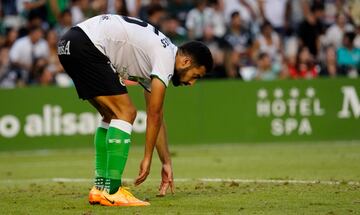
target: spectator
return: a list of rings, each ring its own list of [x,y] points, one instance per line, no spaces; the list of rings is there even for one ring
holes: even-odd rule
[[[107,0],[92,0],[91,3],[91,9],[92,9],[94,13],[93,15],[96,15],[103,14],[107,13],[108,9],[108,4]]]
[[[270,55],[267,53],[260,53],[257,59],[256,78],[258,80],[264,80],[269,81],[278,79],[278,78],[280,71],[280,66],[277,64],[273,64]]]
[[[127,9],[129,13],[129,16],[136,17],[138,17],[139,11],[141,7],[141,4],[142,0],[126,0]]]
[[[213,25],[212,24],[213,14],[213,10],[208,7],[207,6],[207,1],[205,0],[199,0],[197,1],[196,2],[196,7],[189,11],[189,12],[186,19],[186,27],[188,31],[188,37],[191,39],[198,39],[202,37],[205,26]]]
[[[231,16],[231,21],[229,29],[224,38],[233,48],[235,54],[239,55],[239,59],[241,59],[240,65],[245,65],[250,63],[251,59],[251,48],[253,40],[252,36],[248,29],[246,29],[243,25],[239,12],[234,12]],[[236,58],[235,56],[234,59]]]
[[[320,36],[322,35],[324,26],[321,20],[323,18],[324,10],[324,6],[321,4],[314,4],[311,9],[311,12],[300,25],[298,34],[300,41],[300,46],[307,46],[310,51],[310,52],[314,57],[318,57],[318,53],[320,49]]]
[[[141,6],[138,13],[138,17],[143,20],[146,21],[148,21],[149,17],[148,18],[149,10],[150,8],[156,6],[161,5],[159,6],[163,6],[161,4],[161,0],[150,0],[150,2],[148,4],[144,5]]]
[[[168,3],[167,10],[170,15],[177,18],[182,26],[185,26],[185,23],[188,12],[189,11],[192,9],[192,4],[188,3],[190,2],[186,0],[169,0]]]
[[[58,23],[55,27],[57,34],[60,37],[64,34],[73,26],[72,23],[72,15],[70,10],[69,9],[65,9],[67,10],[62,11],[59,17],[59,21]]]
[[[75,25],[85,20],[87,17],[86,13],[88,12],[89,8],[89,0],[73,0],[72,2],[71,11],[70,9],[72,16],[72,24]]]
[[[4,46],[5,44],[5,40],[6,40],[3,34],[0,34],[0,47]]]
[[[30,30],[29,35],[21,38],[15,41],[14,45],[10,48],[10,56],[11,68],[12,72],[16,74],[17,79],[16,80],[17,84],[23,85],[31,82],[30,77],[32,69],[36,59],[43,58],[47,57],[49,52],[47,44],[43,38],[42,40],[43,34],[43,30],[39,27],[35,27]]]
[[[291,0],[290,3],[289,7],[290,21],[289,31],[291,32],[291,36],[292,35],[297,32],[302,21],[307,17],[310,12],[310,5],[309,0]]]
[[[31,13],[31,15],[40,17],[42,21],[45,21],[46,19],[46,10],[45,3],[46,5],[46,0],[16,0],[17,10],[17,11],[19,15],[24,17],[25,18],[29,16]]]
[[[58,38],[57,34],[55,30],[52,29],[47,32],[46,37],[47,45],[48,43],[49,54],[47,58],[47,70],[48,70],[55,76],[59,73],[65,72],[61,64],[57,55],[57,48]]]
[[[14,0],[10,1],[1,1],[1,10],[2,16],[0,22],[2,22],[3,28],[19,28],[24,24],[26,20],[22,16],[18,16],[16,4],[16,1]]]
[[[47,63],[46,67],[39,67],[38,74],[38,82],[43,85],[47,85],[55,83],[56,85],[64,87],[65,86],[71,86],[72,82],[70,78],[65,72],[61,64],[57,55],[57,47],[58,37],[56,31],[52,29],[47,32],[46,39],[49,49],[49,55],[47,59]]]
[[[226,31],[225,16],[224,18],[223,11],[224,7],[223,2],[222,0],[209,0],[210,7],[213,11],[213,27],[214,33],[216,37],[222,37],[225,35]]]
[[[4,17],[7,18],[18,15],[17,8],[17,1],[7,1],[1,0],[0,2],[1,8],[1,12],[2,12]]]
[[[264,20],[268,20],[271,24],[273,27],[275,31],[279,33],[279,35],[284,36],[289,25],[288,20],[290,20],[290,1],[286,0],[274,0],[270,1],[262,0],[258,0],[259,4],[260,13],[263,19]]]
[[[5,34],[5,27],[3,22],[4,18],[2,7],[1,2],[0,3],[0,45],[2,44],[1,41],[2,43],[1,39],[3,39],[3,35]]]
[[[310,79],[317,77],[318,73],[316,67],[314,58],[310,52],[309,48],[305,46],[304,46],[299,49],[296,62],[295,67],[290,66],[289,69],[289,74],[292,79],[297,79],[301,78]]]
[[[53,74],[48,70],[46,70],[47,63],[47,59],[44,57],[40,58],[36,58],[34,63],[30,75],[29,83],[28,84],[42,85],[44,86],[49,85],[53,83]]]
[[[354,41],[354,45],[356,48],[360,48],[360,23],[357,27],[357,32],[356,37]]]
[[[35,28],[41,26],[42,26],[43,22],[40,16],[37,15],[33,13],[31,14],[29,14],[26,25],[22,27],[18,30],[18,35],[19,39],[21,37],[27,36],[29,33],[29,29]]]
[[[347,22],[347,19],[344,13],[338,13],[336,17],[336,23],[327,29],[325,37],[325,41],[326,45],[331,45],[336,47],[336,48],[340,47],[342,43],[345,26]]]
[[[15,76],[13,75],[9,75],[10,66],[9,53],[9,48],[5,46],[1,47],[0,48],[0,88],[10,88],[15,87],[15,80],[14,82]]]
[[[148,20],[145,20],[149,23],[155,27],[155,28],[160,29],[161,22],[162,22],[166,14],[164,8],[159,4],[156,4],[149,6],[148,11]]]
[[[13,28],[9,28],[11,29],[7,29],[5,40],[4,42],[4,46],[9,47],[11,47],[14,43],[18,37],[18,33],[17,29]]]
[[[126,16],[129,16],[129,12],[127,6],[127,4],[125,0],[115,0],[114,2],[114,6],[115,14]]]
[[[257,15],[256,10],[258,6],[255,1],[251,0],[223,0],[224,8],[224,14],[227,19],[228,20],[225,21],[230,22],[230,18],[232,13],[235,12],[239,12],[240,15],[246,26],[248,26],[252,23],[257,20]]]
[[[225,64],[225,60],[230,50],[229,45],[223,38],[216,37],[215,33],[214,32],[214,28],[211,26],[206,26],[204,30],[203,37],[199,40],[202,41],[209,48],[212,54],[214,62],[214,71],[215,71],[211,76],[212,78],[216,77],[217,78],[223,78],[227,77],[226,70],[224,66]]]
[[[345,30],[345,33],[343,39],[343,46],[338,49],[337,52],[337,59],[340,66],[345,69],[348,76],[353,77],[357,77],[359,69],[360,69],[360,49],[355,47],[354,46],[354,40],[356,35],[354,27],[348,25]]]
[[[349,2],[349,0],[312,0],[315,2],[320,2],[324,4],[324,23],[326,26],[327,27],[332,25],[336,23],[337,14],[341,13],[345,14],[346,18],[350,17]]]
[[[241,75],[241,70],[244,65],[242,64],[240,55],[235,51],[233,50],[231,50],[227,56],[225,58],[225,62],[226,76],[229,78],[243,78]]]
[[[168,16],[163,20],[161,30],[162,28],[162,32],[176,45],[180,45],[188,40],[187,38],[187,34],[186,29],[181,26],[179,21],[176,17],[172,16]]]
[[[319,75],[321,76],[332,77],[332,78],[336,77],[340,75],[344,75],[345,72],[343,70],[338,64],[337,62],[336,49],[334,46],[330,46],[326,48],[325,59],[325,61],[321,64],[320,71]]]
[[[279,36],[273,29],[270,23],[265,21],[261,28],[261,32],[260,34],[254,43],[253,50],[253,56],[259,56],[260,53],[267,53],[270,58],[272,62],[277,61],[279,61],[281,57],[281,54],[280,56],[282,46],[281,45],[281,41]]]
[[[46,6],[47,8],[47,20],[50,26],[51,27],[55,26],[59,21],[59,17],[60,17],[62,12],[66,9],[69,8],[70,4],[69,5],[70,1],[68,0],[47,0]]]
[[[354,1],[351,1],[349,6],[350,8],[350,14],[355,25],[360,26],[360,1],[352,0]]]

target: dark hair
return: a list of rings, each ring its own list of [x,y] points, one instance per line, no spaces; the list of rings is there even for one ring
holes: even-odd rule
[[[314,12],[312,13],[319,11],[324,11],[325,9],[324,3],[320,2],[314,2],[311,6],[311,12]]]
[[[62,10],[60,14],[60,17],[64,17],[66,15],[72,15],[71,10],[69,8],[65,8],[67,9]]]
[[[43,31],[42,27],[37,25],[29,27],[29,32],[30,34],[36,31]]]
[[[147,10],[148,16],[151,16],[158,12],[162,12],[165,11],[164,7],[163,7],[159,4],[155,4],[150,6],[149,7]]]
[[[193,64],[197,66],[204,66],[206,69],[206,73],[210,73],[212,71],[213,65],[213,60],[212,55],[209,49],[204,43],[197,41],[191,41],[184,44],[179,47],[179,50],[182,54],[190,56],[193,60]]]
[[[260,52],[257,57],[258,60],[262,60],[266,57],[269,57],[269,54],[265,52]]]
[[[200,5],[208,3],[207,2],[207,0],[199,0],[195,1],[195,6],[198,7]]]
[[[262,24],[260,28],[262,33],[264,31],[266,27],[270,27],[273,28],[272,24],[267,20],[265,20]]]
[[[127,5],[126,0],[121,0],[122,4],[122,6],[120,10],[116,11],[117,14],[124,16],[128,16],[129,14],[129,12],[127,8],[128,8]]]
[[[356,33],[354,32],[345,32],[343,36],[345,38],[349,39],[349,42],[352,43],[353,43],[356,37]]]
[[[238,16],[240,16],[240,13],[238,11],[233,11],[235,12],[232,12],[230,17],[232,18],[230,19],[233,19]]]
[[[208,0],[208,4],[211,5],[216,5],[220,2],[217,0]]]

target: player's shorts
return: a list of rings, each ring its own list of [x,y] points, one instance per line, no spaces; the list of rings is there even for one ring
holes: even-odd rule
[[[66,72],[72,79],[76,88],[79,98],[84,99],[90,99],[98,96],[117,95],[128,93],[125,86],[121,84],[118,76],[115,72],[108,57],[99,51],[80,27],[73,27],[61,38],[58,44],[58,54],[60,61]]]

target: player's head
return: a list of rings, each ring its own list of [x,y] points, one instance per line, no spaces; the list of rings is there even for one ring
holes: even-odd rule
[[[176,57],[175,62],[175,69],[174,74],[172,80],[174,86],[185,85],[193,85],[196,81],[198,79],[202,77],[207,73],[211,72],[213,65],[213,60],[212,55],[208,47],[204,44],[200,42],[196,41],[192,41],[184,44],[179,47]]]

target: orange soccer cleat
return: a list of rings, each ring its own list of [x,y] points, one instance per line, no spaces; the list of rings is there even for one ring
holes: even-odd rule
[[[150,205],[150,203],[143,201],[140,200],[133,196],[129,191],[122,187],[120,187],[116,193],[112,194],[106,193],[108,192],[104,191],[102,193],[100,204],[106,206],[146,206]]]
[[[102,191],[98,189],[95,186],[90,190],[89,195],[89,203],[92,205],[96,204],[100,204],[101,196],[102,195]]]
[[[121,187],[120,187],[119,191],[123,194],[128,201],[128,205],[131,206],[149,206],[150,204],[149,202],[140,200],[135,197],[128,189],[129,188]]]

